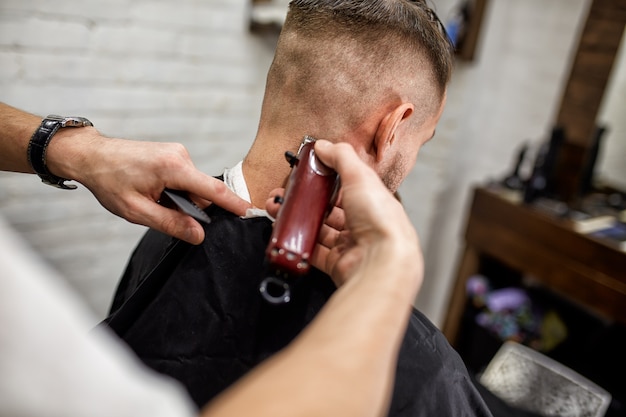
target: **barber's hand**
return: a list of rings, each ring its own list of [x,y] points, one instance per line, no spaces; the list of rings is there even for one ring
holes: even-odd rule
[[[342,180],[341,205],[345,212],[345,228],[336,235],[335,245],[331,248],[326,258],[326,269],[335,280],[341,282],[352,276],[358,276],[362,273],[379,270],[383,273],[397,271],[404,275],[408,274],[418,279],[412,284],[421,285],[423,262],[422,255],[417,235],[401,204],[383,184],[378,175],[359,158],[353,148],[346,143],[332,144],[327,141],[318,141],[315,146],[315,150],[321,161],[338,172]]]
[[[413,275],[419,278],[417,285],[421,284],[422,255],[416,233],[401,204],[383,184],[375,172],[360,160],[351,146],[344,143],[335,144],[319,139],[314,147],[318,156],[324,163],[338,172],[342,183],[339,206],[334,209],[323,228],[312,262],[317,267],[330,275],[338,286],[343,284],[349,277],[357,275],[357,269],[378,268],[391,268],[406,272],[419,268]],[[268,210],[275,213],[278,207],[268,199]]]
[[[340,231],[344,229],[345,219],[345,215],[343,209],[339,206],[339,198],[336,205],[325,219],[325,223],[322,226],[316,247],[310,259],[310,264],[328,274],[331,272],[326,269],[326,259],[330,250],[335,244]],[[276,197],[280,197],[284,196],[285,188],[278,188],[270,191],[270,196],[266,202],[266,209],[271,216],[276,218],[280,207],[280,203],[276,201]]]
[[[204,238],[204,231],[201,225],[191,217],[174,209],[167,208],[157,203],[165,188],[186,191],[192,199],[201,206],[206,206],[212,202],[238,215],[243,215],[251,205],[238,197],[220,181],[197,170],[183,145],[174,143],[154,143],[102,137],[93,127],[81,129],[63,129],[63,133],[84,135],[74,140],[76,154],[56,159],[64,163],[50,168],[52,172],[61,172],[86,186],[104,207],[113,213],[133,223],[142,224],[193,244],[200,244]],[[58,141],[62,144],[56,136],[52,144]]]

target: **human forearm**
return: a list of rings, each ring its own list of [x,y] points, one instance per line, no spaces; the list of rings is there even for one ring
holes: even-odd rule
[[[30,139],[41,123],[43,118],[15,108],[4,103],[0,103],[0,170],[28,173],[35,173],[28,161],[27,152]],[[106,140],[92,127],[86,127],[79,129],[61,129],[55,133],[54,138],[50,143],[45,154],[46,166],[51,172],[59,177],[78,180],[81,174],[87,170],[88,161],[85,159],[89,148],[93,149],[98,139],[101,141]]]
[[[32,173],[33,171],[27,160],[27,149],[30,138],[41,122],[41,118],[37,116],[24,112],[0,102],[0,170],[8,171]]]

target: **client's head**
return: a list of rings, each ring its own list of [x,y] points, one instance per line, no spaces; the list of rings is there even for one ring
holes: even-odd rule
[[[268,74],[258,138],[289,138],[296,141],[305,134],[334,141],[350,142],[363,159],[374,168],[393,192],[412,168],[421,145],[431,138],[442,111],[452,67],[452,48],[440,22],[425,2],[401,0],[292,0],[277,46],[274,60]]]

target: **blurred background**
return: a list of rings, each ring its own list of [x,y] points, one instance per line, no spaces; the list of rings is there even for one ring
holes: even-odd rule
[[[184,143],[198,168],[214,176],[238,162],[251,144],[256,131],[266,73],[272,58],[277,33],[269,28],[285,14],[286,0],[253,5],[251,0],[118,0],[96,1],[0,0],[0,101],[42,116],[49,114],[85,116],[105,135],[146,141],[174,141]],[[515,155],[522,142],[535,146],[548,139],[591,0],[491,0],[484,13],[474,56],[468,60],[459,59],[449,88],[447,106],[434,139],[422,149],[416,165],[400,189],[404,204],[420,236],[426,259],[426,280],[415,305],[441,327],[463,244],[464,225],[473,187],[508,175],[515,162]],[[42,185],[36,176],[0,173],[0,229],[13,228],[50,267],[60,272],[100,319],[105,316],[117,282],[136,243],[145,230],[107,213],[84,187],[71,193]],[[620,51],[600,114],[600,121],[608,126],[597,168],[598,175],[626,188],[626,64]],[[433,0],[432,4],[443,22],[453,22],[459,11],[459,1]]]

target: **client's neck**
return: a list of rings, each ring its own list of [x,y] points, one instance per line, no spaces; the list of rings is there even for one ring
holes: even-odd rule
[[[250,195],[252,204],[257,207],[264,208],[267,200],[271,191],[277,188],[284,187],[291,168],[285,158],[284,155],[287,150],[295,153],[298,149],[301,139],[296,137],[282,140],[275,138],[268,139],[259,133],[243,162],[243,173]]]

